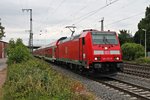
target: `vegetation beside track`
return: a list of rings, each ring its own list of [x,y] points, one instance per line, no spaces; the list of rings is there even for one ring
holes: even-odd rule
[[[24,62],[32,58],[32,56],[29,51],[27,47],[23,44],[21,39],[17,39],[16,43],[13,39],[11,41],[10,39],[8,46],[6,50],[7,51],[8,59],[7,64],[10,65],[15,63],[19,63]]]
[[[94,99],[92,95],[88,93],[84,93],[85,91],[85,89],[83,85],[76,81],[68,78],[52,69],[51,68],[47,63],[41,60],[35,59],[30,59],[28,61],[16,64],[9,65],[8,68],[8,74],[6,82],[3,88],[4,92],[3,100],[7,100],[50,100],[90,100]]]
[[[147,58],[143,57],[141,58],[139,58],[135,60],[136,63],[143,64],[149,64],[150,66],[150,58],[148,56]]]
[[[123,59],[126,60],[131,61],[139,58],[144,56],[144,47],[142,45],[134,43],[126,43],[121,46],[123,55]]]
[[[135,60],[131,61],[129,61],[125,60],[124,62],[136,64],[145,65],[150,65],[150,58],[148,57],[144,58],[146,57],[142,57]]]
[[[49,64],[44,61],[37,59],[33,58],[32,56],[28,54],[29,52],[27,51],[26,50],[20,40],[16,40],[21,42],[19,44],[19,47],[17,42],[11,41],[13,43],[9,45],[7,52],[12,52],[8,54],[8,61],[7,78],[5,83],[3,87],[3,95],[2,99],[5,100],[94,100],[94,96],[91,93],[87,92],[83,85],[79,82],[69,78],[68,77],[61,74],[52,69]],[[18,55],[14,53],[17,48],[20,48],[20,54],[22,49],[26,51],[24,53],[23,51],[21,55],[18,59]],[[29,58],[26,59],[27,55]],[[13,44],[13,48],[12,45],[12,44]],[[23,47],[24,49],[21,48]]]
[[[126,43],[121,46],[123,55],[123,59],[126,60],[123,62],[127,62],[139,64],[150,64],[150,58],[146,57],[145,59],[144,54],[145,54],[144,51],[144,47],[142,45],[133,43]]]

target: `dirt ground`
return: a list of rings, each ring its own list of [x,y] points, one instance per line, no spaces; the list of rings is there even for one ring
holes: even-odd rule
[[[4,70],[0,71],[0,88],[1,88],[5,81],[7,72],[5,68]]]
[[[6,79],[7,72],[6,68],[0,71],[0,100],[2,99],[2,87]]]

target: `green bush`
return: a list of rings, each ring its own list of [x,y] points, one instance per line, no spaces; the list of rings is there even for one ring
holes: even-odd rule
[[[21,39],[17,39],[16,43],[14,40],[10,40],[8,46],[8,48],[6,49],[8,57],[8,62],[7,60],[8,64],[17,63],[21,63],[22,61],[26,61],[32,57],[27,47],[23,44]]]
[[[36,59],[31,59],[25,62],[14,64],[8,66],[8,73],[7,77],[6,82],[3,88],[3,100],[76,100],[94,100],[93,97],[84,95],[76,95],[75,92],[71,91],[72,90],[72,86],[76,86],[75,85],[71,85],[75,83],[74,81],[59,73],[58,73],[52,69],[51,68],[48,64],[43,61]],[[88,99],[85,99],[85,97],[87,98],[88,96]]]
[[[134,43],[126,43],[121,46],[123,55],[123,59],[126,60],[135,60],[136,59],[144,56],[144,47],[142,45]]]
[[[139,63],[142,64],[140,63],[145,64],[150,64],[150,58],[146,57],[148,58],[143,57],[143,58],[136,59],[135,62],[137,63]]]

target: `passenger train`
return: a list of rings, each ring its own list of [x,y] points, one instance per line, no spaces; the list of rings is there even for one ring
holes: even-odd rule
[[[40,48],[34,51],[33,53],[35,56],[42,57],[53,62],[60,64],[65,64],[67,68],[68,67],[75,70],[84,71],[89,72],[95,75],[97,74],[102,75],[112,75],[117,73],[118,72],[123,70],[122,63],[122,54],[120,44],[116,32],[110,31],[101,31],[90,29],[87,30],[84,30],[80,33],[82,34],[77,35],[67,38],[68,37],[63,37],[54,42]]]

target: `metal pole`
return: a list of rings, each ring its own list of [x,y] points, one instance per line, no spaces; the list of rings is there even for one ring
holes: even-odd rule
[[[30,44],[31,48],[30,46],[31,52],[33,52],[33,38],[32,25],[32,9],[30,9]]]
[[[147,43],[146,36],[146,29],[142,29],[144,32],[145,30],[145,59],[147,55],[146,50],[147,52],[146,48],[147,50],[147,46],[146,41]]]
[[[102,21],[98,21],[101,22],[101,31],[104,31],[104,17],[100,20]]]
[[[145,59],[147,55],[146,53],[148,53],[146,51],[147,47],[146,40],[147,42],[146,37],[146,28],[145,31]]]
[[[33,38],[32,25],[32,9],[22,9],[22,11],[28,11],[26,12],[30,11],[30,30],[29,41],[29,45],[30,51],[32,54],[33,50]]]
[[[1,17],[0,19],[0,26],[1,24]]]

